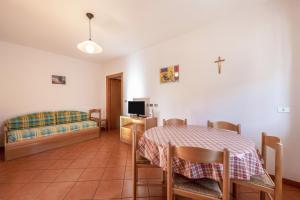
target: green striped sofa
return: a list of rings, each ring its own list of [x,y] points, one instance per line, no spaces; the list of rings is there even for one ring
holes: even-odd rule
[[[80,141],[91,138],[91,136],[99,136],[100,132],[99,123],[101,120],[101,109],[94,109],[89,111],[89,113],[77,111],[66,111],[44,112],[28,114],[10,119],[6,121],[4,126],[5,134],[5,155],[7,161],[11,158],[20,157],[19,155],[28,155],[26,152],[28,151],[25,147],[31,147],[36,146],[40,149],[44,149],[39,146],[50,146],[55,148],[58,147],[63,146],[64,143],[69,144],[73,143],[75,137],[76,141]],[[28,152],[35,152],[33,153],[42,152],[32,148]],[[23,147],[24,152],[22,153],[18,147]],[[94,113],[98,114],[98,117],[92,117]],[[10,152],[14,149],[15,153]],[[18,154],[16,157],[15,154]],[[49,144],[51,140],[51,144]]]

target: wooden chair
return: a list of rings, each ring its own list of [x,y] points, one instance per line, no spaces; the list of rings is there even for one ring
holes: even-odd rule
[[[167,194],[168,200],[173,200],[175,195],[183,196],[194,199],[201,199],[218,200],[222,199],[225,200],[229,200],[230,196],[229,166],[229,153],[227,149],[222,152],[214,151],[200,148],[192,147],[174,147],[169,144],[168,150],[167,177]],[[192,180],[184,177],[173,173],[172,163],[174,157],[189,161],[196,163],[219,163],[223,164],[223,169],[222,188],[221,190],[219,182],[207,178]]]
[[[227,130],[235,132],[238,134],[241,134],[241,125],[239,124],[236,125],[232,123],[224,121],[219,121],[213,122],[209,120],[208,119],[207,126],[207,127],[211,128],[215,128]],[[233,193],[235,196],[236,192],[236,184],[233,183],[232,186]]]
[[[88,115],[90,120],[95,121],[96,121],[99,127],[101,126],[101,109],[90,109]],[[96,116],[96,117],[92,115],[95,114]],[[101,128],[100,129],[101,131]]]
[[[103,119],[102,117],[100,124],[101,124],[100,128],[103,128],[106,132],[107,130],[107,119]]]
[[[271,136],[267,136],[267,134],[266,133],[262,133],[262,156],[264,163],[263,165],[265,172],[263,175],[259,176],[252,176],[250,180],[249,181],[237,180],[232,180],[233,183],[244,186],[249,187],[258,191],[260,191],[260,200],[264,200],[266,194],[268,195],[269,199],[274,200],[281,200],[282,198],[282,145],[280,139],[277,137]],[[268,173],[266,169],[267,167],[266,162],[267,164],[267,146],[275,151],[275,177],[274,182]],[[238,194],[237,197],[238,199]]]
[[[180,126],[187,125],[187,119],[181,120],[183,119],[179,119],[173,118],[174,119],[169,119],[167,120],[163,119],[163,126]]]
[[[159,166],[153,165],[151,164],[149,160],[139,155],[138,151],[137,153],[137,148],[138,140],[139,136],[137,130],[137,125],[135,124],[133,125],[132,136],[132,169],[133,195],[133,199],[136,199],[137,195],[137,186],[148,185],[160,185],[164,186],[165,184],[165,179],[163,174],[162,173],[163,179],[161,183],[138,183],[138,169],[141,168],[160,168]]]
[[[220,121],[212,122],[208,120],[207,125],[207,127],[211,128],[215,128],[227,130],[233,131],[239,133],[237,134],[241,134],[241,125],[239,124],[236,125],[232,123],[224,121]]]

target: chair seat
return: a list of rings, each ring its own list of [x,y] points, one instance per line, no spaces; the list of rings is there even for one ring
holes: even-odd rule
[[[265,174],[261,175],[253,176],[252,175],[249,181],[245,181],[241,180],[241,181],[239,180],[238,182],[244,182],[248,184],[256,185],[257,186],[261,186],[271,188],[275,189],[273,188],[275,188],[275,184],[271,178],[265,170]]]
[[[175,174],[174,177],[174,188],[179,189],[186,191],[204,195],[213,197],[218,198],[222,198],[222,192],[218,182],[210,179],[205,178],[201,179],[197,179],[195,180],[189,179],[177,174]]]
[[[150,164],[150,161],[147,159],[143,157],[137,152],[136,155],[136,163],[139,164]]]

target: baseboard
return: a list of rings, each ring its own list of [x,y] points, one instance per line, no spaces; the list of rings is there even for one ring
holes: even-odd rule
[[[300,188],[300,182],[298,182],[296,181],[283,178],[283,183],[287,184],[288,185]]]
[[[283,183],[288,185],[300,188],[300,182],[299,182],[292,180],[284,178],[282,180]],[[270,175],[273,180],[274,180],[274,175]]]

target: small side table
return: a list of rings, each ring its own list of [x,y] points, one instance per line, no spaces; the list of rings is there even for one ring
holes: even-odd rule
[[[103,128],[106,132],[107,130],[107,119],[101,119],[100,126],[100,128]]]

